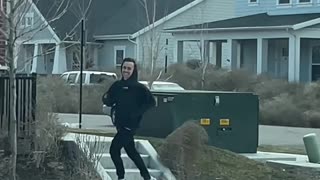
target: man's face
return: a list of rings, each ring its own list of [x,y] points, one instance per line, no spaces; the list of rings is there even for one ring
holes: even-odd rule
[[[126,80],[130,78],[133,72],[134,68],[134,63],[132,62],[124,62],[123,66],[122,67],[122,75],[124,80]]]

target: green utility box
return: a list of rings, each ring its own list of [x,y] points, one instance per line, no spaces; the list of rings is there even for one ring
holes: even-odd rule
[[[184,91],[160,92],[152,91],[157,103],[155,107],[146,112],[141,122],[141,126],[137,132],[137,135],[164,138],[188,120],[197,120],[207,131],[209,138],[209,145],[229,150],[238,153],[256,153],[258,145],[259,111],[259,101],[258,96],[251,93],[229,92],[203,91]]]

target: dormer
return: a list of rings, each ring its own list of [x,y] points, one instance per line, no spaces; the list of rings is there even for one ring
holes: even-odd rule
[[[297,14],[312,13],[316,13],[320,12],[320,0],[235,0],[236,4],[235,11],[236,9],[236,16],[242,16],[255,14],[262,13],[275,14],[279,15],[284,14]]]

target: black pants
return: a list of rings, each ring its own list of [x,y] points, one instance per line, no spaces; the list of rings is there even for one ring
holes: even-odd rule
[[[123,162],[121,158],[121,149],[124,147],[125,150],[130,159],[132,160],[140,171],[141,176],[146,180],[150,179],[150,175],[140,155],[137,151],[135,147],[134,140],[134,132],[131,131],[124,128],[120,128],[122,129],[118,129],[118,131],[116,135],[112,141],[110,148],[110,154],[113,162],[116,168],[116,172],[119,179],[123,179],[125,174],[125,172]]]

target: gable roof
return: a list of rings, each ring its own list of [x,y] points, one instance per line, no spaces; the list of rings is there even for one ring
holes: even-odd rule
[[[92,40],[94,35],[110,35],[133,34],[149,25],[146,16],[146,12],[142,3],[144,0],[92,0],[86,18],[87,36],[89,41]],[[53,0],[34,0],[35,3],[39,10],[49,23],[56,15],[56,11],[64,12],[64,7],[68,7],[60,18],[50,23],[50,25],[62,40],[75,40],[79,39],[80,29],[81,12],[79,7],[81,7],[82,0],[67,0],[64,5],[59,8],[59,1]],[[194,1],[204,1],[202,0],[156,0],[155,21],[156,21],[186,5]],[[154,11],[153,10],[153,1],[147,0],[148,13],[151,18]],[[65,38],[67,34],[72,34],[74,36]],[[89,1],[90,0],[85,0],[87,6]]]
[[[222,30],[257,29],[263,29],[270,28],[268,29],[281,28],[289,28],[298,29],[313,25],[319,23],[320,23],[320,13],[304,14],[279,15],[270,16],[266,13],[261,13],[263,14],[258,14],[240,17],[223,20],[219,21],[203,23],[204,24],[199,24],[175,28],[167,29],[168,32],[191,31],[204,30]]]

